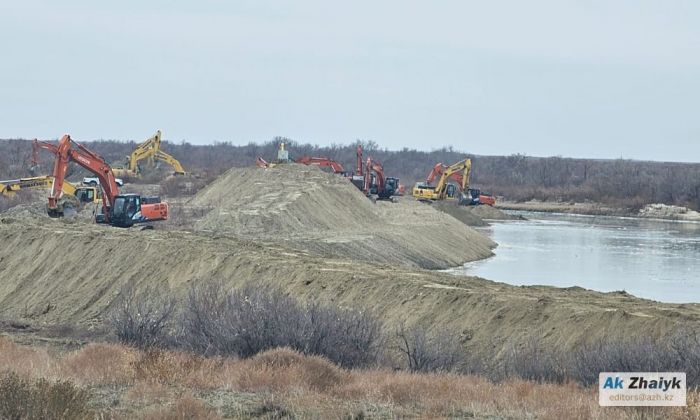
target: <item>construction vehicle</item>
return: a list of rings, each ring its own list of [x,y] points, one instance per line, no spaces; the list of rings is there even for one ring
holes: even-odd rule
[[[358,144],[356,150],[356,161],[355,172],[351,175],[350,179],[353,184],[360,190],[364,190],[365,178],[365,174],[363,168],[363,151],[362,146]]]
[[[48,189],[52,187],[54,180],[53,176],[37,176],[35,177],[22,178],[11,180],[0,181],[0,195],[10,197],[21,190]],[[99,190],[95,187],[85,186],[76,187],[75,185],[65,180],[62,189],[62,194],[76,197],[76,201],[82,204],[98,203],[100,200]]]
[[[420,200],[426,201],[445,200],[458,200],[458,203],[464,205],[475,205],[482,204],[495,205],[495,198],[487,194],[482,194],[480,190],[470,188],[471,164],[471,160],[467,158],[452,165],[448,166],[441,163],[436,164],[427,177],[425,183],[417,183],[413,190],[412,195]],[[432,186],[432,183],[439,177],[437,185]]]
[[[383,167],[380,162],[369,157],[368,157],[365,168],[363,191],[366,195],[371,196],[376,195],[377,199],[382,200],[393,200],[393,197],[398,189],[399,183],[399,179],[394,177],[385,177]]]
[[[112,171],[118,176],[125,176],[138,177],[141,173],[141,168],[139,162],[147,159],[151,167],[155,165],[155,161],[161,161],[173,167],[175,175],[185,175],[185,170],[179,161],[169,154],[161,150],[161,132],[159,129],[154,135],[138,145],[126,159],[126,168],[116,168]]]
[[[345,175],[345,171],[342,165],[336,161],[332,159],[324,157],[313,157],[305,156],[301,158],[296,160],[296,163],[307,165],[315,165],[321,167],[329,167],[334,174],[338,174]]]
[[[55,152],[55,158],[53,174],[54,179],[48,200],[47,211],[50,217],[63,217],[65,203],[61,202],[62,189],[65,182],[65,176],[70,162],[74,162],[99,178],[99,185],[102,191],[102,212],[96,215],[96,222],[105,223],[119,227],[130,227],[135,224],[168,219],[168,204],[161,202],[159,197],[142,197],[136,194],[120,194],[111,167],[98,155],[77,142],[73,142],[69,135],[64,135],[52,151]]]
[[[426,183],[417,183],[413,189],[412,195],[419,200],[447,200],[462,199],[463,195],[457,193],[468,190],[471,168],[471,160],[467,158],[447,167],[441,163],[436,164],[426,179]],[[438,183],[434,186],[431,185],[438,176]],[[458,185],[448,182],[450,180],[456,181]]]
[[[261,157],[257,157],[256,160],[256,166],[262,168],[267,168],[271,165],[268,162]]]
[[[274,161],[268,163],[266,160],[261,157],[256,157],[256,166],[262,168],[272,168],[280,164],[288,163],[292,161],[289,156],[288,150],[285,149],[285,142],[280,142],[278,146],[277,157]]]

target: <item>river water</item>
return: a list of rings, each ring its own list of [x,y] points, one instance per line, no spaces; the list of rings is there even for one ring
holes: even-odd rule
[[[516,212],[528,220],[493,222],[491,226],[479,229],[499,244],[493,257],[448,270],[455,274],[467,274],[516,285],[548,285],[562,287],[576,286],[605,292],[623,290],[636,296],[666,302],[700,302],[700,222],[674,222],[644,219],[521,212]]]

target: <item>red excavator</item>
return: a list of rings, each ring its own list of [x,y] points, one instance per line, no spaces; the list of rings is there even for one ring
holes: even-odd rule
[[[53,171],[54,182],[48,200],[48,213],[50,217],[62,217],[64,212],[63,203],[59,202],[62,192],[62,188],[69,163],[74,162],[91,172],[98,178],[102,193],[103,206],[102,213],[96,216],[96,222],[101,223],[107,223],[113,226],[122,227],[130,227],[138,223],[167,220],[168,216],[168,204],[160,201],[160,197],[142,197],[136,194],[120,194],[112,169],[100,156],[78,143],[72,141],[69,135],[64,135],[56,146],[45,142],[41,146],[53,152],[56,156]]]
[[[399,179],[394,177],[385,177],[382,164],[380,162],[369,157],[366,161],[364,179],[363,192],[369,196],[372,195],[376,195],[378,200],[391,200],[398,190],[399,184]]]
[[[334,174],[339,174],[344,175],[345,173],[343,166],[339,163],[332,159],[324,157],[313,157],[305,156],[296,160],[296,163],[307,165],[316,165],[320,167],[329,167]]]

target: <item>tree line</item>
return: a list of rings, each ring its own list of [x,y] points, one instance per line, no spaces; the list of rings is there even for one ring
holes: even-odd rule
[[[259,155],[269,161],[276,157],[278,144],[284,140],[292,158],[298,158],[305,155],[329,157],[343,164],[347,172],[354,170],[357,143],[363,146],[365,160],[369,155],[382,162],[387,175],[399,177],[404,185],[411,186],[416,182],[424,180],[431,169],[438,162],[451,164],[467,157],[472,158],[473,168],[471,186],[515,201],[536,200],[592,201],[635,208],[651,203],[662,203],[700,209],[700,163],[682,163],[641,161],[621,159],[607,160],[579,159],[559,157],[535,157],[519,154],[504,156],[477,156],[448,147],[427,151],[405,148],[393,151],[381,147],[374,141],[358,141],[354,143],[319,146],[279,137],[266,142],[237,145],[227,142],[219,142],[209,145],[195,145],[185,142],[164,142],[163,149],[180,160],[188,171],[216,175],[232,167],[252,166]],[[4,179],[29,175],[29,162],[31,158],[31,142],[26,140],[0,140],[0,179]],[[121,164],[137,143],[106,140],[83,142],[89,148],[100,154],[111,164]],[[42,150],[40,154],[40,166],[43,173],[50,173],[52,166],[52,156]]]

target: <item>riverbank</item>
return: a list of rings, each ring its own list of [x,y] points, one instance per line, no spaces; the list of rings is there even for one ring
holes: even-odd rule
[[[526,202],[519,202],[499,201],[497,208],[504,210],[511,210],[535,212],[575,214],[584,215],[628,217],[684,221],[700,222],[700,212],[695,211],[684,207],[661,204],[650,204],[639,210],[631,208],[609,206],[604,204],[592,202],[577,203],[573,202],[560,202],[531,200]]]

